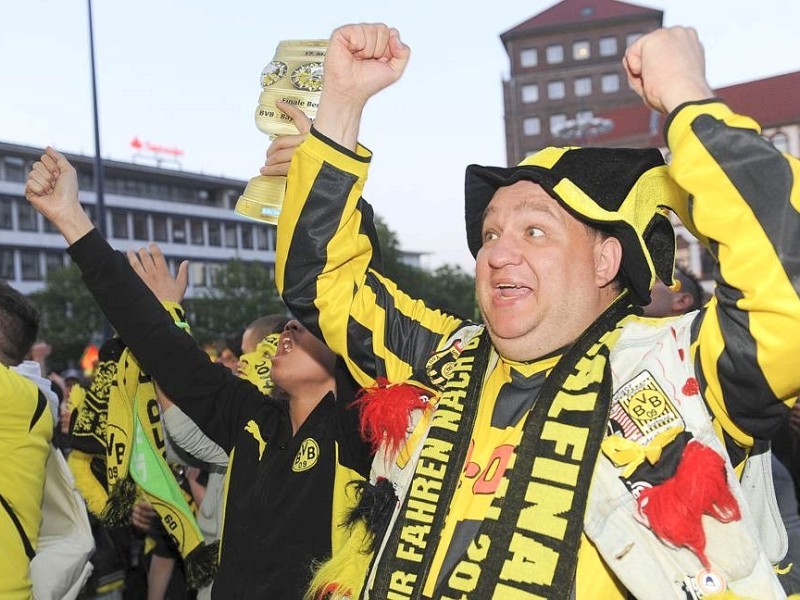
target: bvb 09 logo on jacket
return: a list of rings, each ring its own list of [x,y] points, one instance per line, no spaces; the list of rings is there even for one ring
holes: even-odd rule
[[[313,468],[317,463],[320,451],[318,444],[313,438],[306,438],[301,444],[300,448],[294,460],[292,468],[293,472],[302,472]]]

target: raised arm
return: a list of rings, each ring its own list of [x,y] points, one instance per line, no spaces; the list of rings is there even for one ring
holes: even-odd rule
[[[65,157],[49,147],[40,161],[33,166],[26,187],[26,198],[60,230],[71,247],[67,250],[82,272],[84,281],[105,314],[148,374],[154,378],[173,401],[177,404],[222,448],[229,452],[240,427],[239,421],[253,404],[263,402],[264,398],[253,385],[235,377],[224,367],[212,363],[207,355],[185,331],[179,327],[142,280],[134,273],[126,257],[112,249],[93,227],[78,201],[76,173]]]
[[[356,142],[361,114],[368,98],[399,79],[411,54],[395,30],[383,25],[361,25],[344,26],[334,32],[325,61],[325,77],[321,101],[311,133],[295,154],[289,172],[287,195],[279,220],[276,256],[276,283],[288,307],[310,330],[347,361],[349,368],[360,384],[370,386],[379,375],[398,382],[417,375],[445,335],[457,328],[461,320],[429,309],[421,302],[408,297],[379,272],[375,259],[377,248],[371,209],[362,198],[371,153]]]
[[[702,393],[724,429],[740,446],[749,447],[756,438],[768,438],[788,413],[800,389],[800,373],[795,364],[800,351],[800,255],[797,244],[800,234],[798,177],[800,161],[781,153],[761,137],[757,122],[735,114],[714,97],[704,78],[703,52],[693,29],[671,28],[640,38],[625,57],[632,85],[652,108],[672,112],[666,126],[672,157],[669,174],[691,195],[690,205],[677,209],[685,225],[705,243],[718,262],[714,297],[701,317],[694,347]]]
[[[331,36],[324,64],[325,71],[323,88],[314,128],[332,141],[351,151],[356,150],[362,112],[368,100],[375,94],[399,80],[403,73],[410,57],[410,49],[402,42],[398,31],[383,24],[353,24],[337,28]]]

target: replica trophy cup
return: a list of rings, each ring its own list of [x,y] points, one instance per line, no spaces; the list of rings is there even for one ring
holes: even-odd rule
[[[323,61],[328,44],[328,40],[289,40],[279,42],[274,58],[263,70],[261,76],[262,91],[255,114],[256,125],[259,130],[269,135],[271,140],[280,135],[297,134],[298,130],[290,117],[276,107],[276,101],[282,101],[297,107],[313,120],[316,114],[322,87],[323,73]],[[249,180],[244,192],[237,201],[235,213],[267,223],[276,224],[285,193],[286,177],[259,175]]]

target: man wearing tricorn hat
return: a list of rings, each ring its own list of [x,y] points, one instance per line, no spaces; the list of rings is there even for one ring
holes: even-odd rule
[[[773,499],[761,481],[768,439],[800,389],[795,360],[800,350],[800,264],[794,249],[800,228],[794,179],[800,165],[760,138],[757,124],[716,100],[705,80],[703,50],[693,29],[673,28],[647,34],[629,48],[624,61],[630,83],[650,108],[669,115],[665,131],[674,161],[668,169],[657,150],[547,148],[511,168],[469,166],[466,176],[466,222],[469,247],[476,258],[476,292],[485,326],[426,308],[368,266],[373,249],[362,231],[361,197],[371,153],[357,142],[361,113],[369,98],[401,77],[411,52],[393,28],[364,24],[341,27],[333,33],[326,59],[324,89],[314,129],[293,158],[286,201],[278,225],[277,283],[291,311],[346,359],[359,383],[410,382],[432,393],[429,406],[409,412],[409,433],[399,442],[389,438],[373,464],[371,499],[388,492],[389,516],[368,522],[376,541],[360,572],[327,570],[316,588],[335,597],[411,598],[625,598],[784,597],[772,568],[785,551],[785,536],[766,507]],[[675,240],[665,207],[673,209],[719,260],[716,295],[702,310],[668,322],[639,316],[656,278],[673,285]],[[369,541],[356,540],[354,557],[362,556]],[[369,427],[391,438],[375,421]]]

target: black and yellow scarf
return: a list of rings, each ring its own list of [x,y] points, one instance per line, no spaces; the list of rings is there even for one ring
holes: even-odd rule
[[[512,469],[507,470],[490,509],[462,560],[441,578],[435,597],[568,597],[574,584],[578,550],[591,478],[604,434],[612,393],[609,351],[619,334],[618,322],[632,311],[626,294],[621,295],[564,354],[545,381],[526,420]],[[398,516],[389,533],[384,552],[372,566],[373,579],[367,589],[371,598],[421,598],[444,524],[451,498],[458,484],[471,437],[483,377],[487,367],[491,346],[485,331],[467,344],[453,365],[452,376],[443,389],[412,480]],[[410,539],[425,543],[408,544]],[[414,491],[425,490],[424,497]]]
[[[191,496],[178,485],[171,467],[166,461],[165,442],[160,410],[155,395],[155,384],[141,370],[137,361],[119,338],[115,337],[106,341],[100,349],[98,365],[85,399],[78,408],[72,429],[72,447],[87,456],[105,456],[107,496],[103,498],[102,521],[109,526],[128,525],[136,497],[142,497],[154,507],[164,528],[184,558],[189,583],[193,587],[201,587],[211,581],[216,570],[217,543],[205,546],[193,513]],[[165,305],[176,321],[184,322],[182,309],[174,302]]]
[[[112,337],[105,341],[99,349],[98,362],[93,373],[90,385],[86,391],[84,400],[76,408],[72,422],[70,444],[70,448],[92,455],[106,456],[106,425],[108,409],[108,402],[111,386],[116,377],[117,365],[125,348],[124,344],[119,337]]]
[[[210,582],[215,572],[217,545],[206,546],[187,497],[176,481],[173,471],[166,461],[166,447],[154,382],[142,372],[135,358],[126,348],[118,364],[116,380],[112,386],[108,406],[108,419],[106,429],[107,453],[107,476],[110,495],[104,518],[107,523],[111,524],[128,521],[136,495],[141,496],[155,509],[165,530],[175,544],[184,560],[189,584],[194,588],[203,586]]]

